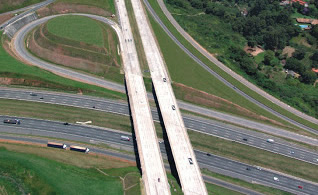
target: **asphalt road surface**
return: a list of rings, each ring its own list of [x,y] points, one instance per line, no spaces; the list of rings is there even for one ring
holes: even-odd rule
[[[148,10],[154,18],[162,28],[175,43],[187,54],[196,62],[207,71],[226,85],[231,88],[237,93],[241,95],[250,101],[254,103],[260,107],[277,116],[299,127],[307,130],[313,133],[318,133],[316,129],[311,128],[304,125],[287,117],[272,109],[251,97],[242,91],[237,88],[232,84],[212,70],[210,67],[205,64],[178,41],[176,37],[172,34],[157,15],[147,0],[143,0]],[[292,108],[275,98],[271,96],[259,88],[248,82],[242,82],[243,78],[237,79],[235,76],[233,71],[225,71],[229,74],[239,82],[250,88],[257,93],[265,98],[270,99],[274,103],[279,106],[283,109],[287,110],[306,120],[308,120],[317,125],[318,120],[305,114],[300,112],[297,110]],[[215,60],[211,62],[217,64],[222,64],[214,58]],[[222,68],[224,72],[227,67],[224,65],[218,67]],[[194,40],[187,39],[191,42]],[[253,85],[256,88],[252,88]],[[185,36],[184,34],[181,35]]]
[[[56,0],[46,0],[46,1],[33,5],[27,7],[12,11],[1,14],[0,15],[11,13],[15,13],[23,11],[24,11],[26,12],[24,12],[20,14],[15,16],[2,24],[0,24],[0,29],[2,29],[6,27],[8,25],[19,19],[28,14],[48,5],[55,1]],[[24,10],[28,10],[26,11]]]
[[[262,184],[298,194],[315,194],[318,190],[318,184],[308,181],[283,174],[263,169],[259,171],[255,166],[242,163],[218,156],[212,154],[209,156],[204,152],[195,150],[195,154],[198,162],[201,168],[206,168],[212,171],[237,178]],[[68,125],[64,125],[60,122],[40,120],[36,119],[20,118],[21,122],[20,125],[0,123],[0,132],[7,132],[17,134],[35,135],[60,138],[73,140],[75,136],[77,141],[83,141],[93,143],[99,142],[100,143],[105,143],[111,145],[116,145],[122,148],[132,148],[133,144],[132,141],[126,141],[120,140],[120,135],[128,135],[125,133],[99,128],[90,127],[83,125],[76,125],[72,124]],[[166,151],[164,142],[160,144],[161,151],[164,155]],[[12,117],[4,116],[0,116],[0,121]],[[279,181],[274,181],[274,177],[278,177]],[[303,189],[297,187],[302,185]],[[131,135],[128,136],[132,138]]]
[[[255,195],[261,195],[261,193],[233,184],[228,182],[211,177],[207,176],[203,176],[204,180],[207,182],[215,184],[244,194]],[[90,146],[89,149],[90,149],[90,153],[96,153],[115,157],[126,160],[135,162],[136,160],[135,156],[132,156],[127,154],[116,152],[109,150],[99,148],[95,148]],[[9,135],[0,135],[0,139],[5,140],[9,140],[27,142],[46,145],[48,141],[52,141],[52,139],[43,139],[32,137],[34,138],[28,137]],[[77,143],[73,143],[68,141],[62,142],[68,146],[73,145],[80,145]],[[170,171],[170,167],[169,165],[165,165],[166,169]],[[58,141],[56,142],[60,142],[62,141]]]
[[[183,118],[187,129],[214,136],[244,144],[261,149],[314,164],[318,165],[318,153],[303,147],[289,143],[283,140],[261,133],[252,131],[210,120],[183,114]],[[30,101],[79,107],[80,108],[85,108],[123,115],[129,116],[129,110],[126,102],[121,102],[99,98],[84,96],[57,93],[53,92],[37,91],[20,90],[4,88],[0,88],[0,98],[10,99],[14,99]],[[154,120],[159,121],[158,112],[153,108],[152,115]],[[265,141],[270,138],[276,141],[273,143],[269,143]]]
[[[58,17],[56,16],[52,16],[39,20],[35,21],[26,26],[20,30],[17,34],[14,42],[15,48],[20,57],[32,64],[34,64],[39,67],[53,72],[62,76],[67,77],[71,76],[73,79],[92,84],[105,87],[113,90],[125,93],[125,88],[123,85],[91,76],[79,73],[44,61],[35,57],[28,53],[24,45],[24,38],[26,34],[36,26],[44,22],[52,17]],[[232,123],[238,124],[242,126],[258,130],[291,139],[303,141],[307,142],[304,137],[299,137],[295,134],[282,129],[275,128],[271,126],[238,117],[204,108],[187,103],[183,102],[179,100],[178,104],[181,109],[183,109],[202,114],[225,121]],[[95,16],[84,14],[84,16],[89,16],[102,21],[108,24],[117,26],[113,22],[109,20],[99,16]],[[153,99],[152,94],[148,93],[148,98]]]

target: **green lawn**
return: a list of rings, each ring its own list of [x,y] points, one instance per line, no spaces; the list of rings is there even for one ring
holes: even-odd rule
[[[0,149],[0,186],[5,188],[8,194],[21,194],[22,191],[26,194],[95,194],[112,194],[116,195],[123,194],[123,189],[122,184],[119,178],[105,175],[92,168],[89,169],[81,168],[71,165],[62,163],[35,155],[9,151],[2,146]],[[60,152],[68,152],[70,151],[58,151]]]
[[[98,22],[90,18],[82,16],[74,16],[70,15],[68,16],[63,16],[54,18],[50,20],[47,24],[48,31],[57,36],[58,36],[85,43],[95,45],[102,47],[104,46],[104,43],[100,41],[103,40],[103,32],[101,27],[98,23]]]
[[[69,92],[76,93],[80,90],[85,94],[90,94],[116,99],[127,99],[125,94],[113,91],[99,87],[79,82],[61,77],[56,75],[52,73],[39,68],[38,67],[26,65],[19,61],[14,58],[5,51],[3,47],[3,37],[1,32],[0,37],[1,40],[0,45],[0,77],[12,78],[16,78],[18,79],[22,78],[29,82],[22,83],[22,85],[42,87],[57,90]],[[38,83],[38,85],[34,85],[34,82]]]
[[[2,13],[14,10],[28,6],[34,4],[44,1],[44,0],[13,0],[8,1],[4,0],[6,1],[0,1],[0,13]]]
[[[207,187],[208,194],[219,195],[241,195],[241,193],[235,191],[219,186],[209,183],[205,183],[206,185],[206,189]]]
[[[111,11],[112,13],[116,13],[114,2],[114,0],[56,0],[56,3],[62,2],[65,3],[71,3],[85,5],[93,6],[101,8],[107,11]]]
[[[151,16],[148,14],[153,28],[161,48],[164,57],[173,80],[178,82],[176,77],[179,73],[179,80],[185,80],[191,84],[183,83],[189,86],[206,91],[207,92],[229,100],[257,113],[286,124],[287,122],[265,111],[234,92],[219,81],[214,78],[202,68],[199,68],[199,65],[193,62],[189,62],[189,57],[180,50],[165,33],[157,23],[155,23]],[[289,112],[282,109],[240,83],[211,62],[198,51],[186,40],[181,36],[164,15],[158,4],[155,0],[149,0],[149,2],[168,29],[172,32],[181,43],[213,70],[228,81],[235,85],[241,90],[250,96],[271,108],[290,118],[313,128],[317,129],[318,125],[300,118]],[[174,63],[169,62],[169,57],[175,59]],[[191,63],[191,67],[187,68],[186,63]],[[181,57],[178,57],[177,50],[179,50]]]

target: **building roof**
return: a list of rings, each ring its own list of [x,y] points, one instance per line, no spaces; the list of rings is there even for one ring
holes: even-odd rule
[[[316,73],[318,73],[318,68],[312,68],[312,71]]]
[[[296,18],[296,21],[299,23],[309,23],[307,24],[317,25],[318,23],[318,19],[312,19],[300,18]]]
[[[293,4],[294,3],[298,2],[299,4],[303,5],[307,4],[307,2],[300,0],[292,0]]]

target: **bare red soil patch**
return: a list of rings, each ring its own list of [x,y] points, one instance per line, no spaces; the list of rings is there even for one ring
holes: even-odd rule
[[[252,55],[252,56],[256,56],[260,53],[264,52],[264,50],[260,47],[252,47],[246,46],[244,49],[245,52]]]
[[[0,24],[1,24],[13,17],[13,15],[11,14],[6,14],[4,15],[0,15]]]
[[[112,13],[101,8],[95,7],[94,6],[82,5],[67,3],[65,3],[59,2],[43,8],[39,9],[37,12],[41,18],[45,16],[58,14],[75,13],[86,13],[104,16],[109,17],[114,13]]]

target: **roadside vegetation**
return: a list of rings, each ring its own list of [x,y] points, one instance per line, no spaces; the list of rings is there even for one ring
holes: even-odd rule
[[[139,179],[140,177],[138,169],[132,164],[109,157],[103,156],[79,154],[68,150],[61,150],[36,146],[7,143],[0,143],[0,171],[2,176],[0,180],[0,185],[7,194],[104,194],[106,190],[108,194],[123,194],[127,183],[128,186],[136,185],[136,189],[132,188],[126,191],[139,192],[140,195]],[[133,174],[136,177],[128,177]]]
[[[44,1],[45,0],[5,0],[0,2],[0,13],[3,13],[14,10],[21,8]]]
[[[61,91],[73,93],[80,93],[87,94],[104,97],[115,99],[126,99],[126,95],[121,93],[95,86],[79,82],[58,76],[52,73],[39,68],[34,66],[30,66],[23,63],[17,60],[5,51],[4,47],[8,47],[8,42],[1,32],[0,36],[1,40],[0,47],[0,78],[1,84],[6,85],[17,85],[37,87],[44,88],[52,89],[57,91]]]
[[[210,61],[192,46],[174,27],[169,21],[164,14],[156,0],[148,0],[152,7],[163,22],[174,36],[188,49],[203,62],[225,79],[250,96],[276,111],[292,119],[308,126],[315,129],[318,128],[318,126],[291,113],[285,110],[274,104],[265,98],[256,93],[234,79]],[[153,21],[152,16],[148,13],[153,29],[159,29],[161,28]],[[160,36],[164,36],[165,33],[160,29],[160,33],[156,33],[156,30],[155,31],[158,41]],[[241,105],[247,106],[256,106],[249,102]],[[262,111],[263,115],[268,116],[268,112]],[[240,100],[245,99],[240,96],[236,99]],[[227,87],[223,87],[224,90],[227,90]],[[274,117],[279,121],[283,121],[275,117]],[[234,95],[234,92],[231,92],[231,95]],[[164,41],[168,41],[169,37]],[[193,67],[193,70],[196,70],[195,67]],[[169,67],[169,71],[171,75],[171,72]],[[210,93],[215,95],[212,91]],[[163,43],[160,40],[159,43]],[[160,45],[163,52],[162,46]],[[167,60],[165,56],[166,63]],[[221,97],[225,98],[222,96],[218,96]],[[164,50],[168,50],[167,48]],[[284,123],[288,124],[287,122]],[[182,54],[185,55],[187,54]]]
[[[46,23],[41,25],[34,30],[30,32],[27,39],[27,43],[29,51],[40,58],[47,61],[91,74],[93,74],[118,83],[123,83],[124,79],[124,76],[122,72],[121,59],[119,53],[119,43],[116,34],[111,27],[103,23],[84,16],[70,16],[62,16],[51,19]]]
[[[311,33],[302,30],[297,26],[292,18],[293,13],[303,12],[304,7],[295,3],[292,7],[279,5],[279,1],[264,1],[258,0],[248,1],[238,1],[236,5],[231,1],[201,1],[191,0],[187,1],[173,0],[167,0],[166,3],[170,11],[181,26],[205,48],[214,55],[221,61],[235,71],[273,95],[289,104],[306,113],[315,117],[318,117],[318,111],[317,102],[318,92],[314,84],[317,78],[317,74],[311,70],[316,67],[316,61],[311,60],[316,50],[316,43],[315,30],[318,26],[313,26]],[[299,36],[302,36],[307,45],[302,44],[296,45],[292,40]],[[289,57],[285,51],[286,46],[292,46],[294,50]],[[257,49],[264,53],[256,54]],[[318,9],[311,5],[313,11]]]
[[[290,158],[241,144],[192,131],[188,131],[193,147],[197,149],[243,162],[253,165],[257,165],[313,181],[317,182],[318,171],[314,165]],[[77,108],[65,106],[54,105],[30,102],[14,100],[4,100],[0,99],[0,103],[3,107],[1,114],[5,115],[9,115],[29,117],[54,120],[73,123],[77,121],[85,121],[89,120],[93,121],[92,125],[115,129],[124,131],[131,132],[131,123],[129,117],[99,111]],[[162,125],[156,122],[155,125],[158,137],[161,138],[163,137]],[[14,109],[18,107],[20,109]]]

